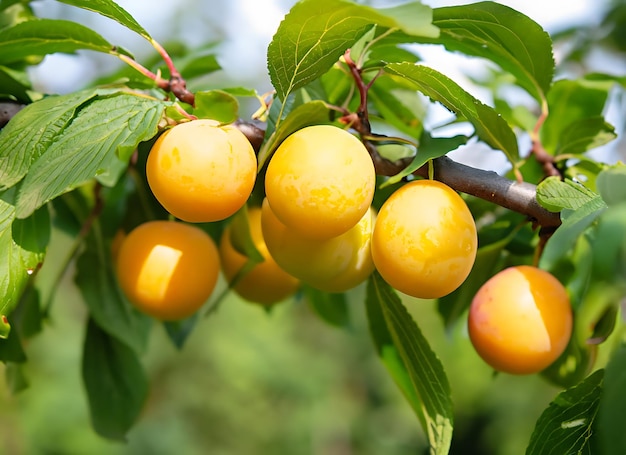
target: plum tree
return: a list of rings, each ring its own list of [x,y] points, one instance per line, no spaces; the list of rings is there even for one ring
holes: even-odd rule
[[[626,172],[616,136],[623,118],[624,77],[611,65],[591,69],[586,52],[600,46],[622,59],[625,6],[615,5],[598,30],[573,29],[554,36],[527,15],[494,1],[432,8],[414,0],[387,9],[351,0],[299,0],[290,8],[268,44],[265,72],[273,89],[263,94],[251,87],[230,86],[228,73],[218,82],[205,76],[219,68],[220,46],[164,47],[114,0],[61,0],[69,9],[88,10],[145,38],[156,54],[140,62],[122,45],[75,21],[38,17],[30,1],[0,1],[0,258],[0,357],[10,387],[22,389],[33,338],[68,307],[58,290],[70,289],[85,306],[82,371],[93,428],[106,439],[127,440],[133,424],[146,417],[149,376],[143,361],[151,328],[158,326],[176,348],[183,348],[193,332],[204,343],[202,325],[226,322],[216,309],[242,298],[265,305],[267,323],[296,311],[351,331],[369,330],[373,349],[416,414],[427,448],[434,455],[471,447],[479,437],[453,444],[454,423],[480,412],[454,407],[453,393],[475,393],[463,381],[476,380],[489,387],[503,387],[486,368],[467,368],[473,378],[458,373],[460,368],[489,365],[504,374],[535,374],[562,389],[539,418],[533,433],[499,441],[529,440],[525,453],[626,453],[624,431],[626,347],[620,306],[626,294]],[[124,68],[63,94],[45,93],[29,76],[48,54],[97,51],[125,62]],[[463,86],[423,60],[422,49],[435,44],[441,52],[458,52],[488,61],[487,70]],[[478,425],[460,421],[459,427],[493,430],[491,414]],[[429,312],[440,318],[448,337],[437,337]],[[378,389],[362,371],[352,372],[368,391]],[[15,451],[67,452],[67,448],[19,447]],[[443,105],[443,119],[434,126],[431,107]],[[519,447],[493,448],[494,453],[524,453]],[[456,353],[473,346],[479,355],[460,358]],[[496,159],[508,161],[498,172],[490,170]],[[322,329],[299,316],[309,331]],[[510,424],[507,431],[526,431],[524,425]],[[241,304],[235,311],[254,311],[255,307]],[[479,85],[485,102],[471,94]],[[372,442],[355,441],[355,452]],[[461,396],[460,403],[485,401]],[[513,413],[514,400],[500,409]],[[75,271],[73,284],[63,278]]]

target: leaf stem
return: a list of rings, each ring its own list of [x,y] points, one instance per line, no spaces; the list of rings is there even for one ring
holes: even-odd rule
[[[179,100],[193,106],[195,105],[195,95],[187,89],[186,82],[176,67],[170,56],[161,44],[154,39],[150,39],[151,44],[163,59],[170,73],[170,78],[166,90],[171,92]]]
[[[157,87],[163,89],[167,89],[169,82],[160,77],[160,75],[153,72],[146,68],[135,60],[131,58],[126,55],[117,53],[119,54],[115,54],[118,58],[145,76],[155,81]]]

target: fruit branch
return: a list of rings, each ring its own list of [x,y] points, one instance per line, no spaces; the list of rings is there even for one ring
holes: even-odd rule
[[[164,61],[169,71],[170,75],[170,79],[163,79],[160,75],[149,70],[132,58],[120,53],[115,54],[118,58],[145,76],[155,81],[158,88],[171,93],[179,100],[192,106],[195,106],[195,95],[187,89],[185,80],[174,64],[170,56],[164,48],[156,40],[150,40],[151,44],[156,50]]]
[[[536,197],[536,185],[530,183],[513,181],[494,172],[476,168],[456,162],[444,156],[432,160],[433,174],[434,179],[441,181],[457,191],[465,193],[493,203],[524,215],[533,223],[545,229],[550,230],[559,226],[561,222],[559,213],[550,212],[538,204]],[[410,158],[394,162],[389,161],[380,156],[375,145],[365,140],[364,144],[370,153],[374,163],[377,175],[386,176],[393,176],[403,170],[410,163]],[[235,124],[246,136],[257,152],[263,140],[265,131],[255,124],[239,121]],[[428,163],[415,171],[414,175],[428,178],[429,168]]]
[[[550,212],[538,204],[536,197],[536,185],[530,183],[511,180],[494,172],[476,168],[456,162],[445,156],[432,160],[433,173],[432,177],[456,190],[496,204],[527,216],[531,222],[545,228],[557,228],[561,223],[559,213]],[[387,176],[393,176],[400,172],[410,163],[410,159],[391,162],[381,157],[373,144],[369,142],[364,142],[371,155],[378,175]],[[426,163],[412,174],[425,178],[429,178],[429,164]]]

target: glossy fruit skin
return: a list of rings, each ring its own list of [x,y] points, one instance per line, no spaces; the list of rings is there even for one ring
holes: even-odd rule
[[[481,287],[473,299],[469,312],[468,322],[469,336],[474,347],[484,361],[498,371],[514,374],[533,374],[545,369],[557,359],[566,348],[572,333],[573,318],[568,294],[562,284],[550,273],[532,266],[517,266],[508,268],[496,274]]]
[[[177,218],[189,222],[209,222],[222,220],[232,215],[244,205],[251,193],[256,179],[257,161],[253,148],[241,131],[230,125],[221,126],[214,120],[201,119],[179,124],[164,132],[153,145],[147,159],[146,170],[148,183],[153,194],[165,209]]]
[[[374,264],[381,275],[391,286],[408,295],[419,298],[428,299],[443,297],[458,288],[468,276],[473,266],[477,250],[477,231],[471,212],[461,197],[453,190],[441,182],[430,180],[419,180],[410,182],[396,190],[383,204],[378,214],[372,238],[372,253]]]
[[[122,243],[117,255],[116,272],[120,287],[130,302],[143,312],[160,320],[171,321],[183,319],[192,315],[207,301],[214,289],[219,275],[220,265],[217,247],[209,235],[197,227],[179,222],[171,221],[150,221],[138,226],[128,234]]]
[[[265,188],[267,197],[274,213],[282,223],[306,236],[313,238],[325,239],[341,235],[356,225],[370,207],[375,189],[375,170],[370,156],[363,144],[354,136],[346,131],[331,125],[314,125],[295,132],[282,142],[270,160],[265,177]]]
[[[354,227],[342,235],[329,239],[312,239],[304,236],[283,224],[273,212],[266,198],[262,207],[262,231],[269,251],[278,264],[287,272],[313,287],[328,292],[343,292],[352,288],[364,281],[374,270],[370,249],[372,229],[375,217],[371,207]]]
[[[249,207],[248,212],[248,217],[250,228],[250,232],[256,248],[266,260],[258,264],[241,278],[233,288],[235,292],[245,300],[264,305],[271,305],[281,301],[296,292],[300,284],[299,280],[290,275],[282,269],[271,256],[264,241],[261,226],[261,207]],[[235,276],[244,266],[248,259],[233,247],[231,239],[232,232],[231,225],[225,228],[220,241],[219,249],[222,269],[227,280],[231,282]]]

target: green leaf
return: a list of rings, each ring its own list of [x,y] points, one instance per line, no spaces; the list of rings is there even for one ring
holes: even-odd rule
[[[114,2],[110,0],[56,0],[60,2],[87,10],[95,12],[101,15],[116,21],[127,28],[137,33],[150,41],[151,38],[147,31],[124,9]]]
[[[139,354],[145,351],[151,326],[151,318],[137,311],[126,299],[118,286],[113,268],[110,249],[105,247],[103,238],[101,236],[99,224],[96,222],[92,228],[92,233],[87,239],[86,248],[77,260],[75,281],[88,308],[91,318],[100,328]]]
[[[378,78],[374,84],[369,88],[368,95],[375,109],[384,120],[392,126],[412,138],[419,138],[423,132],[423,121],[427,113],[427,104],[420,95],[408,84],[401,79],[387,76],[383,76]],[[370,112],[370,120],[372,116],[372,112]]]
[[[27,362],[27,357],[23,349],[21,339],[17,330],[12,330],[6,339],[0,339],[0,362],[7,363],[5,362],[22,363]]]
[[[554,71],[554,61],[552,53],[552,43],[549,35],[535,22],[523,14],[507,6],[494,2],[479,2],[465,5],[437,8],[433,9],[433,24],[440,29],[440,37],[430,42],[443,44],[448,50],[462,52],[468,55],[487,58],[515,76],[519,85],[529,92],[534,98],[541,102],[550,89]]]
[[[562,130],[559,139],[559,143],[554,155],[572,155],[581,154],[591,149],[607,144],[617,137],[614,127],[605,121],[603,117],[599,116],[575,120]]]
[[[20,188],[16,209],[16,217],[21,218],[26,217],[36,209],[54,198],[79,186],[97,177],[100,182],[108,186],[114,185],[138,143],[156,136],[158,124],[165,106],[162,102],[147,97],[121,92],[108,97],[97,98],[79,110],[70,124],[57,134],[43,155],[33,163]]]
[[[452,137],[434,138],[427,133],[422,135],[418,150],[411,163],[399,173],[393,176],[389,177],[381,187],[388,186],[399,182],[405,177],[410,175],[430,160],[445,155],[451,151],[467,143],[467,137],[462,135],[457,135]]]
[[[606,367],[604,383],[598,414],[596,429],[598,433],[599,445],[604,450],[600,453],[626,453],[626,433],[623,425],[626,420],[626,404],[624,390],[626,390],[626,347],[622,344],[613,354]]]
[[[26,288],[20,299],[19,303],[11,314],[11,319],[15,328],[24,339],[31,337],[41,332],[43,315],[40,305],[40,298],[38,289],[34,286],[30,285]]]
[[[412,408],[420,421],[421,425],[426,428],[426,420],[422,404],[415,388],[412,383],[407,367],[400,355],[398,347],[395,345],[384,315],[380,299],[373,284],[373,275],[367,285],[366,307],[369,330],[373,340],[376,351],[382,362]]]
[[[211,53],[202,53],[204,54],[194,55],[189,58],[189,60],[185,60],[182,65],[180,65],[182,75],[188,80],[193,78],[205,76],[213,72],[220,70],[221,66],[218,61],[216,56]],[[227,89],[222,89],[226,91],[230,93]],[[252,94],[247,96],[253,96]]]
[[[11,27],[0,30],[0,64],[5,64],[22,60],[27,57],[34,56],[42,56],[54,53],[72,53],[80,49],[84,49],[106,53],[110,53],[115,49],[112,45],[96,32],[82,25],[70,21],[50,19],[34,19],[19,23]]]
[[[587,376],[597,357],[597,346],[590,345],[580,342],[574,335],[570,340],[565,350],[558,359],[540,373],[541,377],[547,380],[558,387],[565,388],[573,387],[579,383]]]
[[[28,93],[30,86],[25,72],[15,70],[5,66],[0,66],[0,97],[10,96],[19,102],[26,104],[30,103],[31,99]]]
[[[344,293],[329,293],[318,290],[309,286],[303,286],[303,290],[306,301],[316,314],[323,320],[331,325],[338,327],[348,327],[350,324],[350,320],[346,296]]]
[[[31,164],[45,152],[69,124],[81,105],[96,96],[95,90],[89,90],[60,96],[50,96],[28,105],[12,118],[10,123],[0,131],[0,191],[11,187],[20,181],[26,174]]]
[[[593,433],[601,395],[604,371],[598,370],[576,386],[561,392],[542,414],[537,422],[525,455],[584,454],[591,454],[590,439]],[[624,433],[622,426],[623,420],[614,421],[619,425],[622,437]],[[619,450],[612,453],[620,453],[624,450]]]
[[[482,103],[446,76],[431,68],[421,65],[416,65],[409,63],[393,63],[386,66],[385,70],[391,74],[403,77],[412,83],[420,91],[435,101],[440,102],[446,107],[469,121],[474,127],[479,138],[493,148],[504,152],[507,157],[512,163],[516,163],[519,159],[517,139],[513,131],[506,121],[492,108]]]
[[[185,319],[177,321],[164,321],[163,324],[167,334],[171,341],[177,349],[182,349],[189,336],[195,327],[199,319],[199,313],[197,312]]]
[[[258,167],[261,169],[281,142],[291,134],[306,126],[318,124],[327,123],[329,110],[325,103],[321,101],[312,101],[301,105],[292,110],[279,125],[279,126],[269,137],[263,145],[258,155]]]
[[[232,123],[238,118],[239,104],[237,100],[233,95],[221,90],[211,90],[207,91],[200,91],[195,94],[195,108],[193,113],[198,117],[216,120],[224,124]]]
[[[17,23],[33,19],[35,16],[30,5],[19,0],[0,0],[0,29],[12,26]]]
[[[10,391],[14,395],[28,388],[29,384],[24,372],[23,364],[19,363],[9,362],[5,365],[5,377],[7,386]]]
[[[29,218],[17,221],[15,219],[15,190],[11,189],[0,194],[0,255],[3,259],[0,263],[0,319],[9,314],[18,303],[31,276],[36,271],[43,261],[50,234],[50,218],[46,208],[37,211]],[[0,338],[5,337],[8,333],[9,326],[7,321],[1,320],[0,325]]]
[[[614,285],[624,280],[624,269],[626,266],[626,204],[611,205],[600,217],[593,241],[593,267],[594,273],[597,278]],[[616,297],[616,301],[621,298]]]
[[[563,222],[550,238],[547,243],[539,263],[539,267],[544,269],[549,270],[556,266],[560,259],[567,254],[574,245],[579,236],[583,234],[586,230],[606,209],[606,205],[598,195],[595,198],[591,199],[576,210],[567,215]]]
[[[581,184],[568,179],[562,180],[558,177],[555,176],[544,179],[537,187],[537,201],[545,208],[553,212],[559,212],[564,209],[576,210],[598,196],[598,195]]]
[[[553,84],[548,96],[548,104],[549,114],[541,129],[540,134],[542,145],[550,154],[555,154],[561,143],[566,143],[562,138],[563,134],[571,135],[571,129],[579,120],[595,122],[598,117],[602,115],[610,90],[615,84],[611,81],[598,81],[582,79],[576,80],[561,79]]]
[[[285,100],[289,94],[320,76],[333,66],[342,54],[350,47],[374,24],[390,28],[398,28],[410,34],[433,37],[437,35],[437,29],[431,25],[431,9],[417,2],[413,2],[399,7],[380,10],[342,0],[304,0],[297,3],[283,19],[268,48],[268,68],[272,84],[281,100]]]
[[[382,278],[376,271],[369,280],[368,287],[367,303],[368,307],[378,307],[378,313],[382,313],[393,343],[407,369],[413,387],[421,402],[421,414],[424,419],[423,424],[430,443],[431,454],[448,454],[451,442],[453,425],[453,408],[450,393],[450,387],[443,366],[431,348],[415,322],[402,304],[397,294]]]
[[[148,380],[141,364],[135,352],[124,344],[104,332],[91,318],[88,323],[84,347],[82,363],[82,374],[87,393],[92,424],[96,432],[102,436],[110,439],[124,441],[126,434],[138,417],[148,395]]]
[[[235,250],[245,256],[256,264],[264,262],[264,257],[258,250],[252,236],[248,214],[248,209],[247,205],[245,205],[232,216],[230,227],[230,240]]]
[[[626,202],[626,166],[622,164],[618,164],[610,168],[602,171],[598,175],[596,182],[597,188],[604,201],[610,206]]]

